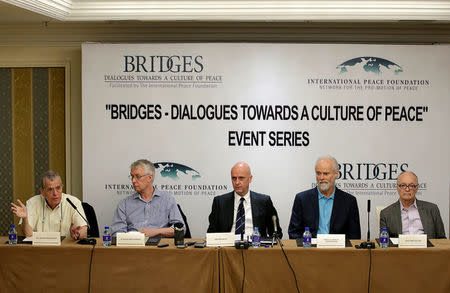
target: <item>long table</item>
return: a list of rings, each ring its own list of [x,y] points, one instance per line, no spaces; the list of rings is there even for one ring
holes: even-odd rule
[[[245,268],[244,292],[297,292],[295,278],[279,245],[267,248],[240,250],[230,247],[209,247],[201,249],[190,247],[183,249],[174,248],[173,239],[163,239],[161,243],[169,243],[169,247],[162,248],[152,247],[114,247],[106,248],[101,246],[101,239],[97,239],[98,245],[78,245],[71,239],[64,239],[61,246],[55,247],[33,246],[26,244],[11,246],[5,244],[7,237],[0,237],[0,292],[141,292],[148,289],[152,292],[240,292]],[[294,240],[282,240],[284,251],[295,273],[298,287],[302,293],[319,292],[369,292],[419,292],[450,293],[450,239],[430,240],[436,246],[425,249],[401,249],[397,248],[366,250],[358,250],[354,248],[335,249],[297,248]]]

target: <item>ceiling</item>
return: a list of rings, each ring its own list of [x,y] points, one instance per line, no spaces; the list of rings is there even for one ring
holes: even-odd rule
[[[81,0],[0,0],[0,23],[64,22],[108,21],[114,20],[123,21],[283,21],[334,21],[359,22],[364,21],[385,22],[402,21],[425,22],[450,22],[450,0],[442,1],[408,1],[402,0],[390,1],[349,0],[345,1],[335,0],[317,0],[313,1],[299,0],[272,1],[266,0],[232,0],[228,1],[214,0],[183,0],[173,1],[169,0],[149,1],[113,1],[99,0],[95,1]]]

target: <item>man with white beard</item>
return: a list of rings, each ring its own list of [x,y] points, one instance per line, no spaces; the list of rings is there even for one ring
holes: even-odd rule
[[[317,234],[345,234],[347,239],[361,239],[361,234],[359,214],[356,198],[353,196],[339,189],[335,186],[335,182],[339,174],[337,160],[329,155],[318,159],[316,163],[315,168],[317,187],[297,194],[295,198],[288,230],[289,238],[294,239],[302,237],[305,227],[309,227],[313,238],[317,237]]]

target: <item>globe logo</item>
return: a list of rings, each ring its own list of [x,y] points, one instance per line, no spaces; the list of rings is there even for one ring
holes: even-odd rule
[[[371,57],[365,56],[367,57],[360,57],[354,58],[344,62],[336,67],[341,74],[353,71],[356,72],[361,72],[361,71],[369,73],[380,74],[385,73],[389,73],[393,75],[396,75],[403,71],[402,67],[391,61],[382,58],[376,57]]]
[[[158,173],[164,178],[169,178],[175,180],[177,180],[181,178],[188,178],[194,180],[201,177],[199,173],[195,170],[187,166],[181,164],[170,162],[158,162],[154,164],[156,171],[156,173]]]

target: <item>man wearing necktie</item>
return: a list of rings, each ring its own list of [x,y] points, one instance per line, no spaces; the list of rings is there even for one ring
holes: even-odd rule
[[[254,192],[249,190],[249,186],[253,178],[251,173],[250,166],[244,162],[237,162],[231,170],[231,178],[234,191],[214,198],[212,206],[212,210],[209,216],[209,222],[208,233],[221,232],[233,232],[236,234],[244,234],[245,236],[251,236],[254,227],[258,227],[262,237],[272,237],[274,230],[272,218],[275,214],[277,218],[276,224],[277,224],[278,237],[282,238],[282,231],[279,222],[277,212],[273,205],[270,196]]]

